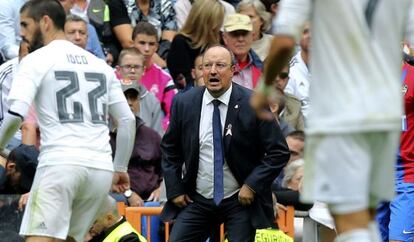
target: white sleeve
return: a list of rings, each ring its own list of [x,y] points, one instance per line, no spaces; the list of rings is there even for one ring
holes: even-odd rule
[[[43,78],[47,72],[48,68],[50,68],[50,62],[46,62],[39,59],[39,55],[35,55],[35,53],[26,56],[19,64],[17,73],[13,79],[12,84],[8,98],[9,103],[15,100],[19,100],[25,102],[30,106],[32,104],[38,89],[41,84]]]
[[[280,9],[278,12],[277,16],[273,21],[273,25],[275,29],[275,34],[282,34],[292,36],[296,39],[300,39],[302,32],[303,27],[306,21],[310,20],[311,11],[313,2],[312,0],[282,0],[280,3]]]
[[[117,124],[116,146],[116,150],[114,158],[114,170],[118,172],[127,172],[128,165],[132,152],[136,134],[135,127],[135,118],[128,105],[126,102],[118,102],[109,106],[109,114],[116,120]]]
[[[4,119],[0,128],[0,150],[2,150],[8,143],[18,129],[19,129],[24,117],[25,117],[29,109],[30,105],[22,101],[15,101],[13,102],[12,102],[10,107],[9,112],[6,113]]]
[[[406,24],[406,32],[405,36],[407,41],[409,41],[411,48],[414,47],[414,10],[414,1],[412,1],[411,5],[408,11],[408,16]]]

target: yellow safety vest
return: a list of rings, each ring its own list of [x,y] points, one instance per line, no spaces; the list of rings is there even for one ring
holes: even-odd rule
[[[125,221],[114,229],[103,241],[104,242],[118,242],[122,237],[131,233],[133,233],[137,234],[141,242],[147,242],[147,240],[141,235],[126,221]]]
[[[255,242],[294,242],[293,238],[292,238],[284,233],[283,231],[269,228],[270,229],[256,229],[256,231]],[[229,242],[226,238],[225,242]]]
[[[293,239],[280,230],[272,229],[257,229],[256,232],[255,242],[293,242]]]

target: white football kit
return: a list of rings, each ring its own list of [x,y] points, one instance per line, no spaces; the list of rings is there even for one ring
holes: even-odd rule
[[[393,158],[397,149],[402,111],[401,84],[402,40],[408,40],[414,44],[414,20],[413,1],[409,0],[298,0],[286,0],[281,2],[281,9],[275,22],[278,33],[290,35],[299,39],[304,22],[310,21],[312,34],[310,68],[312,75],[312,82],[310,86],[310,104],[306,126],[307,140],[305,146],[305,167],[303,200],[307,201],[320,200],[331,204],[340,203],[356,203],[355,207],[349,210],[359,210],[362,203],[364,207],[371,206],[373,201],[369,194],[377,199],[391,199],[393,195]],[[337,211],[345,213],[350,211]]]
[[[103,61],[97,58],[90,53],[66,40],[54,40],[47,45],[28,55],[21,61],[18,72],[13,82],[9,97],[11,103],[19,101],[29,105],[34,101],[38,116],[41,139],[41,145],[39,163],[22,223],[20,233],[24,235],[46,236],[65,240],[67,235],[74,237],[77,241],[83,241],[83,237],[93,222],[97,213],[105,201],[111,186],[114,168],[109,141],[108,116],[108,106],[123,102],[128,107],[119,82],[116,78],[112,69]],[[128,109],[127,114],[132,115]]]
[[[111,68],[103,61],[95,57],[88,52],[65,40],[55,40],[46,46],[27,56],[21,61],[20,69],[13,83],[13,87],[9,95],[9,100],[20,100],[30,105],[34,101],[39,121],[39,126],[41,134],[41,152],[39,158],[39,167],[59,164],[84,166],[112,171],[113,169],[107,122],[108,114],[108,106],[115,103],[125,101],[120,85]]]

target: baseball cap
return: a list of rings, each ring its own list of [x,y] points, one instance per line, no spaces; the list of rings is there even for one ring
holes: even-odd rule
[[[128,90],[132,89],[138,92],[139,95],[140,91],[140,88],[137,82],[138,81],[132,80],[121,80],[121,84],[122,90],[124,93]]]
[[[29,145],[21,144],[13,150],[11,152],[8,159],[14,162],[20,171],[21,172],[20,183],[21,187],[28,191],[30,190],[35,174],[38,162],[39,151],[33,145]]]
[[[224,22],[224,28],[225,32],[230,32],[238,30],[252,31],[253,28],[251,20],[249,16],[242,14],[234,13],[236,14],[229,14],[226,18]]]

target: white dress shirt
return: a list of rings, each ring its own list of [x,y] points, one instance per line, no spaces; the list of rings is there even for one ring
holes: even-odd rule
[[[206,90],[203,95],[200,121],[199,140],[199,165],[196,184],[196,191],[206,198],[211,199],[213,198],[214,190],[214,151],[213,134],[212,121],[214,106],[212,102],[215,98]],[[229,168],[226,161],[224,161],[223,170],[224,198],[230,197],[241,188]],[[222,127],[222,134],[224,131],[224,127],[230,98],[232,90],[232,85],[223,95],[216,99],[222,102],[219,107]],[[223,154],[224,152],[224,146],[223,148]]]

